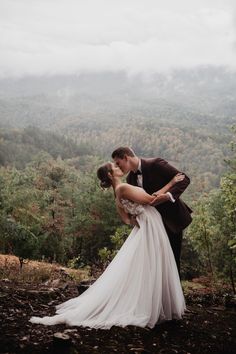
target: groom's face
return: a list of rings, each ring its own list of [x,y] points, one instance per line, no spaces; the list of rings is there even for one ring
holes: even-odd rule
[[[129,158],[125,155],[123,159],[116,157],[115,156],[114,161],[116,165],[117,166],[118,166],[124,174],[128,173],[131,170],[130,165]]]

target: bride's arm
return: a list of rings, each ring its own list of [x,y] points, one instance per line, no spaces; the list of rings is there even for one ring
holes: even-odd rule
[[[152,196],[145,192],[145,190],[139,187],[134,186],[126,183],[122,183],[116,190],[116,193],[119,199],[124,198],[122,199],[127,199],[140,204],[148,204],[152,202],[155,198],[155,196]]]
[[[156,192],[152,194],[154,195],[158,195],[167,193],[170,189],[172,187],[177,183],[181,181],[185,178],[185,175],[183,173],[179,173],[177,174],[163,187],[159,190]]]
[[[185,176],[183,173],[178,173],[162,188],[153,194],[154,197],[155,195],[155,199],[149,205],[156,206],[171,200],[173,202],[175,202],[176,201],[171,199],[173,199],[173,196],[169,193],[168,192],[175,184],[184,180]]]

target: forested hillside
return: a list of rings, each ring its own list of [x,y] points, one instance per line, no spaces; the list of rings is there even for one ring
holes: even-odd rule
[[[0,165],[5,166],[14,166],[17,168],[22,169],[25,165],[33,160],[34,156],[43,151],[55,158],[59,156],[63,159],[66,159],[74,157],[82,156],[90,152],[86,146],[87,145],[81,146],[77,145],[75,141],[62,135],[56,134],[51,131],[46,131],[30,126],[24,129],[20,128],[11,129],[7,128],[2,128],[0,131]]]

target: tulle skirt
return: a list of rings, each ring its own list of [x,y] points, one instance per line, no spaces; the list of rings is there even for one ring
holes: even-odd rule
[[[100,277],[84,293],[57,306],[56,316],[32,317],[29,322],[47,325],[53,325],[63,323],[74,326],[108,329],[113,326],[119,326],[124,327],[130,325],[153,328],[159,322],[174,319],[181,319],[186,307],[179,276],[174,257],[160,214],[154,207],[145,206],[143,211],[137,218],[140,227],[135,226],[115,257]]]

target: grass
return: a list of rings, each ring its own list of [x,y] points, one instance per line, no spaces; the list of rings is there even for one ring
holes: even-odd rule
[[[59,264],[28,260],[26,260],[21,270],[18,258],[14,256],[10,255],[4,255],[0,254],[0,280],[7,279],[16,281],[20,282],[38,284],[43,283],[50,280],[51,281],[58,279],[65,280],[69,279],[74,281],[79,282],[84,279],[88,279],[89,278],[87,270],[79,269],[72,269],[63,267]]]
[[[83,280],[90,278],[88,269],[78,269],[66,268],[59,264],[27,260],[23,265],[22,269],[20,269],[20,264],[18,258],[12,255],[6,255],[0,254],[0,280],[7,279],[12,281],[21,282],[25,284],[36,284],[34,285],[45,283],[50,286],[54,286],[55,283],[60,281],[65,282],[69,280],[78,283]],[[203,294],[211,292],[229,292],[229,285],[222,282],[224,281],[217,281],[207,277],[202,276],[191,281],[182,280],[182,284],[185,295],[195,296],[197,294]]]

